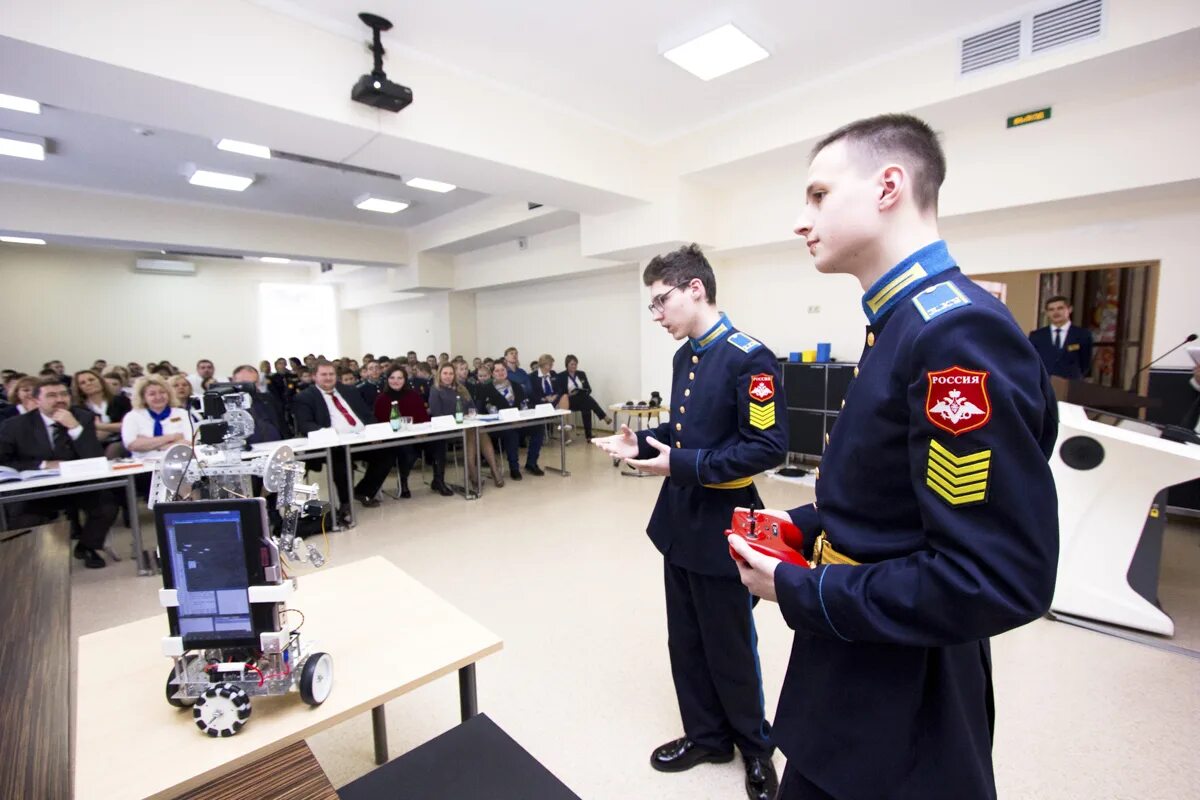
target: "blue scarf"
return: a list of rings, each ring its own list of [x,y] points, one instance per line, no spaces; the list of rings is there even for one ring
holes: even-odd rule
[[[154,422],[153,436],[157,437],[163,435],[163,431],[162,422],[168,418],[174,409],[169,405],[164,408],[162,412],[156,413],[148,408],[146,410]]]

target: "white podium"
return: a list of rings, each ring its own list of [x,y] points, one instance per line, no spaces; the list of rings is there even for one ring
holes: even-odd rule
[[[1050,463],[1056,483],[1059,503],[1060,551],[1056,588],[1051,608],[1058,612],[1170,636],[1175,632],[1171,618],[1129,586],[1127,575],[1155,497],[1165,487],[1200,477],[1200,446],[1168,441],[1137,431],[1089,420],[1082,406],[1059,402],[1059,436]]]

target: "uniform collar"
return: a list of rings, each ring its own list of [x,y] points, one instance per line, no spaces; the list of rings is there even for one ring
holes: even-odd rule
[[[863,296],[862,305],[870,323],[874,324],[884,316],[897,304],[907,296],[919,281],[957,266],[949,252],[945,240],[939,240],[915,252],[895,266],[875,282]]]
[[[712,327],[698,338],[689,337],[689,343],[694,353],[701,353],[710,348],[721,339],[723,335],[733,332],[734,328],[726,315],[721,313],[718,320]]]

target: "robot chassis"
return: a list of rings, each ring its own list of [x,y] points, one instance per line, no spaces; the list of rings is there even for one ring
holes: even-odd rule
[[[249,602],[273,605],[274,631],[260,633],[259,649],[242,647],[186,650],[181,635],[162,639],[162,653],[174,660],[166,684],[166,702],[178,708],[192,707],[195,726],[212,738],[238,734],[251,716],[251,696],[284,695],[297,687],[302,701],[314,707],[323,703],[332,690],[333,670],[331,655],[315,650],[315,640],[302,639],[298,629],[286,630],[280,618],[291,610],[283,607],[297,585],[297,578],[283,578],[280,553],[290,562],[320,567],[326,562],[322,552],[296,534],[301,517],[325,512],[327,505],[318,500],[318,486],[299,483],[304,471],[290,447],[281,444],[267,454],[251,459],[243,458],[247,439],[254,431],[254,420],[249,411],[251,386],[229,384],[212,387],[201,400],[205,419],[197,425],[198,446],[178,444],[168,449],[153,476],[149,505],[179,499],[187,486],[202,499],[250,498],[252,476],[261,477],[264,489],[277,495],[276,507],[282,520],[279,533],[263,541],[271,563],[266,567],[267,584],[248,587]],[[175,590],[160,590],[160,603],[165,607],[178,605]]]

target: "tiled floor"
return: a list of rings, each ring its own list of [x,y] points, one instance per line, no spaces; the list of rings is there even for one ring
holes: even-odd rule
[[[528,477],[470,503],[417,490],[415,498],[361,511],[357,530],[332,536],[332,567],[379,552],[503,637],[505,648],[478,665],[479,706],[583,798],[690,800],[743,797],[740,764],[709,765],[678,775],[658,775],[646,763],[651,748],[681,734],[667,660],[660,558],[643,533],[660,481],[622,477],[603,455],[578,443],[567,450],[573,476]],[[993,640],[998,717],[995,763],[1001,798],[1179,800],[1200,797],[1200,661],[1060,624],[1041,620]],[[158,613],[157,578],[135,578],[128,560],[104,570],[76,572],[72,622],[77,635]],[[1200,526],[1175,522],[1168,530],[1161,598],[1181,629],[1176,643],[1200,649]],[[391,752],[395,757],[458,722],[457,682],[450,676],[387,705]],[[373,769],[370,716],[365,714],[312,738],[311,747],[336,786]],[[774,710],[792,638],[773,604],[763,603],[756,612],[768,710]],[[787,507],[811,500],[811,490],[763,479],[758,483],[768,506]],[[406,608],[379,608],[380,629]],[[146,653],[123,656],[158,658],[158,642],[147,642]],[[294,605],[303,610],[303,580]]]

